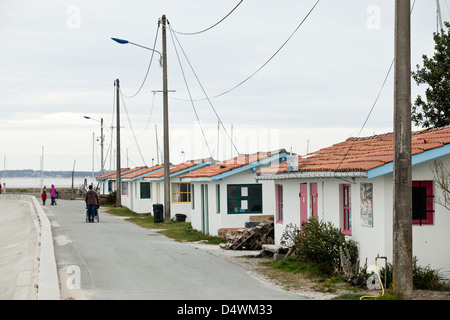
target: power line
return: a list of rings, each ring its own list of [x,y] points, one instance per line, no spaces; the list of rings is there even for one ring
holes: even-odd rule
[[[177,34],[171,33],[172,37],[172,39],[175,38],[187,61],[197,81],[205,96],[216,116],[219,122],[222,126],[225,132],[236,152],[237,152],[238,155],[239,153],[237,149],[222,122],[218,114],[206,92],[190,62],[183,48],[176,35]],[[169,30],[172,30],[171,25],[172,24],[168,23],[169,27]],[[191,98],[191,102],[193,105],[193,101],[190,92],[189,91],[189,94]],[[177,55],[178,57],[178,53],[177,51]]]
[[[133,129],[129,115],[124,101],[123,95],[121,91],[121,89],[119,89],[120,94],[122,101],[123,106],[126,114],[127,116],[128,121],[130,125],[130,128],[132,132],[134,139],[142,160],[143,162],[145,166],[146,164],[146,163],[140,148],[135,134]]]
[[[213,28],[225,20],[228,16],[232,14],[243,1],[244,0],[241,0],[226,16],[213,25],[207,28],[197,32],[186,33],[184,32],[180,32],[173,30],[172,31],[179,34],[186,35],[196,35],[207,31]]]
[[[181,63],[177,48],[176,47],[174,39],[174,34],[175,33],[171,32],[172,40],[176,54],[180,67],[183,78],[189,95],[191,99],[191,104],[193,108],[195,115],[200,126],[201,131],[206,145],[210,154],[211,158],[213,158],[212,154],[207,141],[204,131],[199,118],[193,102],[191,94],[185,75],[184,70]],[[172,31],[172,30],[169,22],[169,30]]]
[[[378,94],[366,118],[356,138],[359,138],[363,130],[369,119],[369,118],[373,111],[377,103],[386,83],[391,71],[394,64],[395,58],[394,58],[391,63]],[[356,140],[357,139],[354,139],[343,158],[336,169],[336,170],[340,167],[352,148]],[[414,0],[414,1],[411,8],[410,14],[412,14],[416,1],[417,0]]]
[[[264,64],[253,73],[249,76],[236,85],[230,89],[223,92],[217,95],[207,98],[208,100],[211,99],[217,98],[224,95],[241,86],[242,85],[254,76],[266,66],[283,48],[290,40],[295,34],[314,10],[320,1],[321,0],[317,0],[316,2],[307,14],[287,39]],[[177,98],[171,98],[175,100],[189,101],[189,100]],[[196,99],[193,101],[201,101],[206,100],[206,98],[204,99]]]
[[[146,73],[146,74],[138,90],[133,95],[129,96],[123,93],[120,93],[123,95],[128,98],[132,98],[139,94],[139,93],[144,85],[148,76],[150,68],[151,67],[156,45],[159,31],[160,23],[161,23],[159,19],[155,37],[153,48],[151,56]]]

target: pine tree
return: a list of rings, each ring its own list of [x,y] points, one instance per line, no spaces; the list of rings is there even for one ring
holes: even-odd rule
[[[416,99],[412,107],[412,119],[416,125],[424,127],[441,127],[450,124],[450,23],[445,21],[445,27],[447,31],[443,30],[439,33],[434,33],[435,49],[434,57],[430,58],[423,54],[423,67],[417,66],[417,71],[411,74],[417,85],[424,84],[429,84],[425,92],[426,100],[425,102],[419,94]]]

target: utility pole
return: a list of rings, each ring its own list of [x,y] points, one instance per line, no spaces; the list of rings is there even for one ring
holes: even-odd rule
[[[121,170],[120,147],[120,94],[120,90],[119,79],[116,79],[115,83],[116,89],[116,98],[117,114],[117,118],[116,122],[117,126],[117,133],[116,135],[117,137],[116,166],[117,169],[116,174],[116,207],[121,207]]]
[[[410,51],[411,47],[410,40],[410,0],[395,0],[395,45],[394,112],[394,167],[393,171],[394,181],[393,230],[393,285],[395,293],[400,293],[404,299],[410,299],[413,291],[412,266],[412,200],[411,155],[411,64]]]
[[[167,72],[167,59],[166,36],[166,17],[164,14],[162,17],[162,46],[163,68],[163,123],[164,127],[163,131],[164,147],[164,221],[169,223],[171,219],[170,204],[170,174],[169,151],[169,132],[168,109],[168,95]]]
[[[101,145],[101,171],[100,175],[103,175],[105,173],[104,166],[104,143],[103,126],[103,118],[101,118],[101,135],[100,139]]]
[[[437,18],[439,25],[437,33],[441,32],[442,34],[443,30],[443,26],[441,12],[440,8],[440,4],[439,0],[436,0],[437,10]],[[440,31],[439,29],[440,26]]]

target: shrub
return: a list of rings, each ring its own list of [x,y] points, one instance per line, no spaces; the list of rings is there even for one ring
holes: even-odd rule
[[[340,229],[333,226],[331,222],[326,222],[322,221],[312,216],[309,220],[303,222],[301,231],[297,235],[294,240],[294,254],[302,261],[310,261],[316,263],[322,272],[328,275],[332,275],[339,274],[341,270],[341,250],[344,249],[348,256],[347,257],[353,266],[357,265],[358,253],[356,243],[351,240],[346,240]]]
[[[438,270],[431,269],[429,265],[422,267],[418,265],[418,261],[417,257],[414,257],[412,262],[413,282],[413,288],[416,290],[426,290],[443,291],[449,289],[446,283],[448,279],[444,277],[440,271]],[[388,288],[392,287],[393,277],[393,268],[392,264],[388,263],[386,270],[386,284]],[[379,272],[384,284],[385,268],[381,268]]]
[[[116,191],[112,191],[114,192],[109,193],[107,197],[107,204],[115,205],[116,203]]]

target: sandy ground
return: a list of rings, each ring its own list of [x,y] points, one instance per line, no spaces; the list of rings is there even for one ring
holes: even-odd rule
[[[214,255],[219,256],[227,260],[240,265],[248,269],[250,274],[262,280],[277,286],[283,290],[287,290],[284,286],[277,283],[265,276],[264,276],[263,272],[257,271],[265,268],[260,265],[260,262],[267,261],[267,258],[247,257],[245,256],[258,256],[260,251],[227,250],[222,249],[217,245],[212,245],[201,243],[189,243],[198,249],[206,251]],[[348,293],[348,291],[340,290],[333,293],[325,293],[319,292],[311,288],[311,283],[306,283],[298,289],[289,288],[287,291],[295,293],[313,300],[328,300],[341,294]],[[440,291],[418,290],[414,290],[412,300],[450,300],[450,292]],[[366,294],[371,295],[379,295],[380,291],[371,292],[367,290]]]

